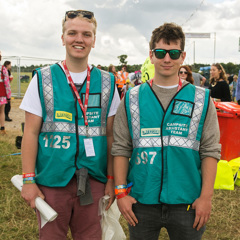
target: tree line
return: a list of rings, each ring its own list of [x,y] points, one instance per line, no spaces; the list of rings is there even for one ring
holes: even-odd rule
[[[115,65],[117,71],[120,71],[123,65],[126,65],[127,67],[127,71],[129,72],[133,72],[137,71],[141,69],[142,64],[136,64],[132,65],[128,64],[127,58],[128,56],[124,54],[119,56],[118,55],[119,63],[118,65]],[[235,64],[231,62],[227,63],[221,63],[226,72],[226,73],[233,74],[238,74],[240,69],[240,64]],[[41,67],[47,66],[47,64],[44,65],[42,64],[38,65],[24,66],[21,66],[21,72],[31,72],[35,69]],[[192,65],[191,64],[193,72],[198,72],[200,68],[200,67],[209,66],[212,64],[208,64],[196,63]],[[12,71],[17,71],[17,66],[15,65],[16,66],[12,66]],[[108,67],[110,66],[102,66],[102,69],[108,71]]]

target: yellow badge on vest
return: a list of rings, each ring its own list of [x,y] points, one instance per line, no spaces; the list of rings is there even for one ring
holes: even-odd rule
[[[144,137],[149,137],[160,136],[160,128],[142,128],[141,131],[141,136]]]
[[[56,111],[55,116],[56,119],[62,119],[70,121],[72,121],[72,113],[67,112],[63,111]]]

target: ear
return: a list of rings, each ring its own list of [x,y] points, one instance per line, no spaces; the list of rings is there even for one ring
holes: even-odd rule
[[[186,52],[184,50],[181,55],[181,65],[182,65],[186,57]]]
[[[65,46],[65,44],[63,35],[63,33],[61,37],[62,41],[62,45]]]
[[[92,48],[95,48],[96,36],[95,34],[94,36],[94,40],[93,41]]]
[[[153,64],[153,53],[150,49],[149,51],[149,57],[152,64]]]

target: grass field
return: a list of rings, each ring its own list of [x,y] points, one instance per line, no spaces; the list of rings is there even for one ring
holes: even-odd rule
[[[19,85],[18,81],[18,77],[16,72],[14,72],[12,73],[13,77],[13,81],[11,83],[11,90],[13,94],[17,94],[19,90],[18,90],[19,88],[18,83]],[[21,75],[27,75],[31,78],[30,79],[28,83],[24,82],[20,84],[20,90],[22,97],[25,92],[31,79],[32,73],[28,72],[21,72],[20,76]]]
[[[37,240],[38,238],[37,220],[34,211],[28,207],[21,197],[19,192],[12,184],[10,180],[13,175],[21,174],[21,155],[7,155],[20,152],[20,150],[15,147],[15,138],[21,131],[19,122],[19,129],[7,129],[8,133],[7,137],[5,136],[0,136],[0,217],[0,240]],[[205,240],[240,240],[240,188],[236,186],[234,191],[220,190],[216,190],[213,199],[213,205],[211,217],[207,225],[207,229],[202,239]],[[126,222],[122,217],[120,221],[128,239],[128,230]],[[159,239],[168,240],[168,236],[164,228],[161,232]],[[71,239],[70,233],[68,239]],[[14,105],[14,100],[12,100]]]

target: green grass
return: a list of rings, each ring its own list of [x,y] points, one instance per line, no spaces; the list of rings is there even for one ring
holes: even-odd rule
[[[18,77],[17,72],[12,72],[13,77],[13,81],[11,83],[11,88],[12,94],[17,94],[18,92],[19,87],[18,84]],[[27,88],[31,79],[32,75],[32,73],[28,72],[21,72],[20,76],[21,75],[28,75],[30,78],[28,83],[24,82],[20,84],[20,90],[22,97],[26,91]]]
[[[7,240],[38,240],[38,230],[35,212],[29,207],[27,205],[21,197],[19,192],[12,184],[10,180],[13,175],[21,174],[21,155],[11,156],[4,156],[12,153],[21,152],[15,146],[15,133],[11,133],[11,129],[8,132],[8,137],[0,136],[0,201],[0,239]],[[213,201],[213,205],[211,217],[207,225],[207,229],[203,236],[203,240],[240,240],[240,188],[236,186],[234,191],[219,190],[215,190]],[[121,216],[120,221],[128,240],[129,239],[128,232],[128,228],[125,220]],[[166,230],[164,228],[160,234],[159,239],[169,240]],[[71,239],[69,232],[68,239]]]

